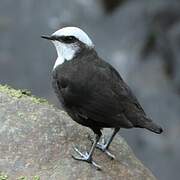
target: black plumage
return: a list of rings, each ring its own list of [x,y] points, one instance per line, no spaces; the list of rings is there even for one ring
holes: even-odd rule
[[[114,137],[120,128],[131,128],[136,127],[141,128],[145,128],[151,131],[159,134],[162,132],[162,128],[154,123],[146,115],[143,109],[134,95],[128,86],[123,80],[118,72],[109,64],[100,58],[93,47],[91,47],[81,41],[82,35],[84,36],[83,40],[89,42],[89,41],[83,31],[77,28],[71,28],[76,31],[73,33],[80,37],[78,38],[72,35],[66,36],[65,35],[61,36],[61,30],[57,31],[58,33],[49,37],[45,36],[41,36],[44,38],[56,42],[55,46],[57,46],[58,55],[61,59],[68,48],[76,49],[72,59],[68,60],[64,59],[64,62],[54,67],[52,74],[53,80],[52,84],[57,96],[65,109],[72,119],[80,124],[90,128],[95,132],[96,137],[89,153],[82,154],[76,147],[75,150],[81,157],[73,157],[78,160],[86,161],[92,164],[99,169],[101,168],[91,159],[96,146],[113,158],[115,157],[107,150]],[[107,142],[103,144],[98,142],[102,134],[101,131],[102,128],[114,128],[114,130]],[[65,48],[67,49],[58,49],[59,47]],[[59,45],[56,43],[59,42]]]
[[[96,134],[98,131],[99,135],[101,129],[107,127],[113,128],[117,127],[121,128],[129,128],[136,127],[145,128],[150,130],[156,133],[161,133],[162,129],[158,126],[153,123],[150,119],[148,119],[143,109],[127,85],[123,80],[119,74],[111,65],[99,58],[97,54],[94,49],[89,49],[84,47],[71,61],[66,61],[61,65],[55,68],[53,72],[53,87],[63,106],[70,116],[77,122],[85,126],[90,127]]]

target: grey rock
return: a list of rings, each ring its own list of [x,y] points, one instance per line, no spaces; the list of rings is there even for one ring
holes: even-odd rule
[[[26,94],[26,93],[21,94],[22,91],[17,91],[4,86],[0,86],[0,173],[7,174],[9,179],[26,178],[39,178],[43,180],[76,179],[107,179],[142,180],[154,180],[155,178],[152,174],[135,156],[130,148],[122,137],[118,136],[115,138],[110,149],[116,156],[116,160],[111,160],[103,153],[98,150],[95,151],[94,157],[97,162],[102,165],[103,169],[102,171],[97,171],[89,164],[82,162],[75,161],[70,155],[74,153],[72,147],[77,144],[81,150],[89,150],[91,143],[87,136],[94,134],[87,128],[83,127],[72,121],[68,115],[63,111],[56,108],[41,100]],[[105,130],[106,135],[110,132]]]

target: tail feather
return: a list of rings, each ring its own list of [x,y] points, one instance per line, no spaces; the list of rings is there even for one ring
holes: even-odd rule
[[[144,126],[144,128],[145,128],[155,133],[160,134],[163,132],[163,129],[158,125],[153,122],[151,122],[153,121],[148,119],[148,122],[147,120]]]

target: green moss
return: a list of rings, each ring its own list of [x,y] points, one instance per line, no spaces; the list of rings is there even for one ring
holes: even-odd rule
[[[39,176],[35,176],[34,175],[33,180],[40,180],[40,177]]]
[[[29,179],[25,176],[21,176],[16,179],[18,180],[27,180]]]
[[[18,180],[28,180],[28,177],[26,176],[21,176],[16,179]],[[40,177],[38,176],[34,176],[33,175],[32,180],[40,180]]]
[[[48,104],[48,101],[47,100],[43,98],[39,98],[32,95],[30,98],[32,102],[37,103],[43,103]]]
[[[18,98],[22,97],[22,94],[20,90],[17,90],[13,89],[6,85],[0,85],[0,92],[4,92],[11,96]]]
[[[24,114],[21,112],[17,112],[17,115],[22,118],[24,117]]]
[[[1,172],[0,175],[0,180],[8,180],[8,175],[4,174],[6,173]]]
[[[0,180],[8,180],[8,175],[2,172],[0,172]],[[26,176],[21,176],[16,179],[17,180],[28,180],[28,177]],[[40,180],[40,176],[35,175],[35,176],[32,177],[32,180]]]
[[[16,90],[7,85],[0,85],[0,92],[3,92],[14,98],[18,98],[29,97],[32,102],[37,103],[44,103],[48,104],[48,101],[46,99],[40,98],[33,96],[29,90]]]

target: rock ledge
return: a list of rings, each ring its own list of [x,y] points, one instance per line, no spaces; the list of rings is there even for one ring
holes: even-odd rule
[[[71,158],[71,154],[74,153],[72,149],[72,145],[78,145],[81,150],[88,150],[92,143],[88,139],[89,134],[92,135],[92,132],[87,128],[80,126],[69,118],[65,112],[57,109],[43,100],[31,96],[30,93],[25,93],[26,91],[15,90],[8,87],[0,85],[0,180],[13,179],[11,180],[19,179],[24,180],[29,179],[40,180],[69,180],[76,179],[83,180],[88,179],[101,180],[109,180],[113,179],[117,180],[121,179],[126,180],[155,180],[155,178],[152,174],[134,155],[132,151],[122,137],[116,136],[110,148],[112,153],[116,154],[116,160],[111,160],[103,153],[98,150],[95,151],[94,157],[97,163],[101,165],[103,169],[102,171],[97,171],[89,164],[82,162],[78,162]]]

